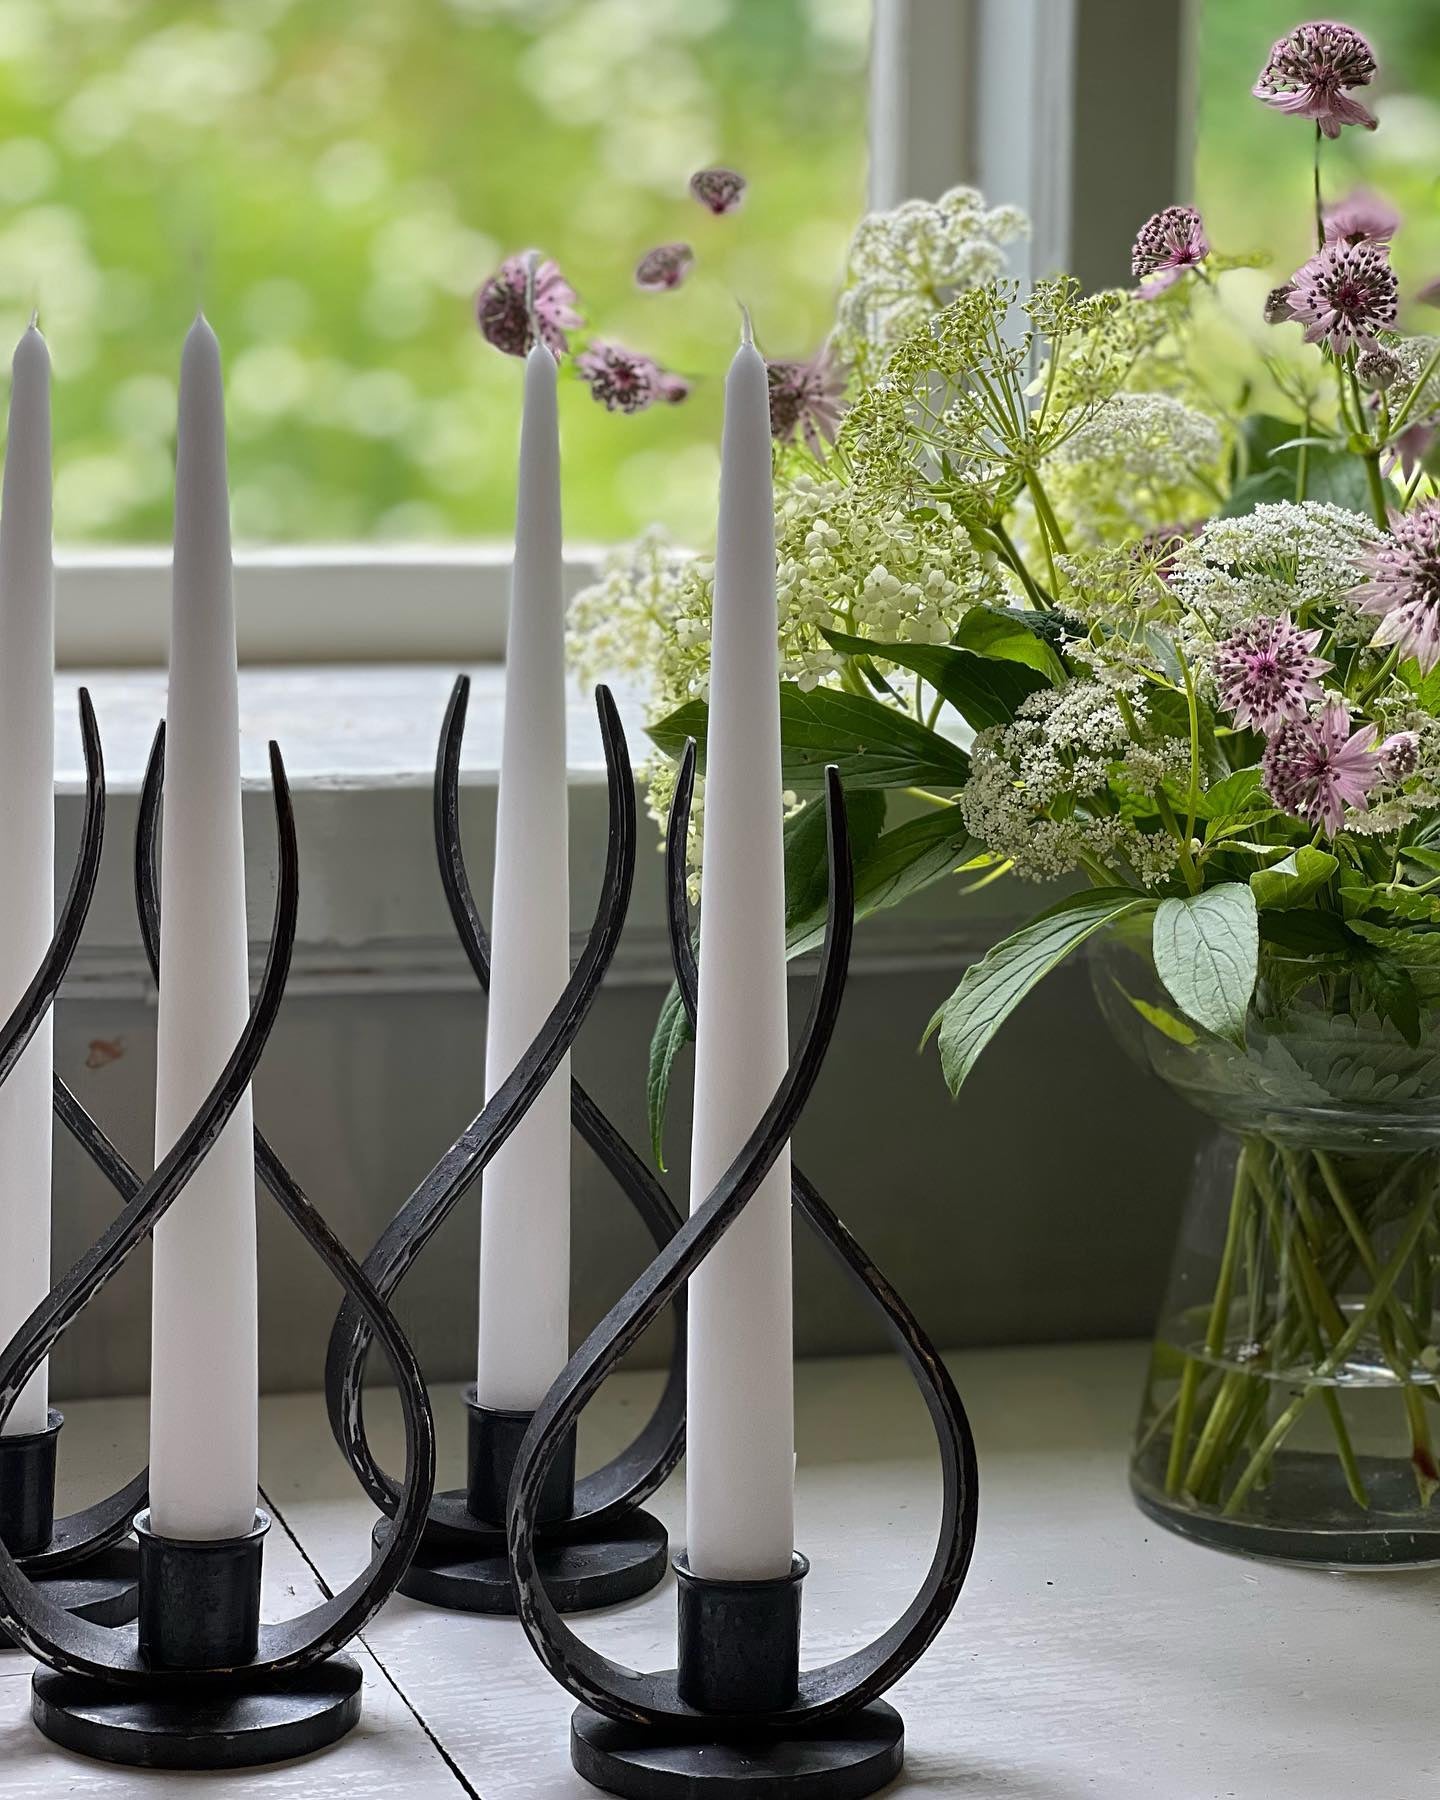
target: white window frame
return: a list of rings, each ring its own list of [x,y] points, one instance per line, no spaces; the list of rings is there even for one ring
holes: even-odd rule
[[[1028,211],[1034,229],[1015,266],[1022,279],[1067,266],[1091,286],[1125,279],[1124,255],[1138,222],[1188,188],[1188,50],[1195,0],[876,0],[871,74],[870,205],[887,208],[912,195],[931,197],[962,180]],[[427,547],[361,544],[243,551],[236,556],[239,649],[242,662],[472,661],[503,658],[509,546],[498,542]],[[57,554],[57,656],[62,667],[161,665],[167,656],[169,549],[62,549]],[[592,577],[599,552],[579,546],[566,558],[573,590]],[[1139,132],[1144,155],[1126,141],[1126,131]]]

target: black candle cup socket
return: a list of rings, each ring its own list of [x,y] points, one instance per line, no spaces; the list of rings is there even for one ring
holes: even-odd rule
[[[678,1582],[678,1696],[684,1703],[702,1712],[775,1714],[794,1704],[798,1693],[801,1585],[809,1567],[808,1559],[796,1552],[789,1575],[772,1579],[740,1580],[706,1578],[695,1575],[681,1555],[673,1560]]]
[[[60,1411],[50,1408],[45,1429],[36,1433],[0,1435],[0,1539],[13,1557],[22,1558],[37,1554],[49,1545],[53,1536],[58,1434],[64,1419]]]
[[[241,1667],[254,1659],[258,1648],[263,1541],[272,1521],[258,1508],[251,1532],[230,1539],[183,1539],[161,1536],[152,1529],[148,1508],[137,1516],[133,1525],[139,1549],[138,1643],[141,1656],[155,1670],[218,1669]]]
[[[520,1446],[533,1416],[533,1411],[493,1409],[479,1404],[471,1387],[465,1397],[468,1415],[468,1472],[466,1508],[475,1519],[502,1529],[506,1520],[509,1489]],[[541,1526],[570,1517],[574,1504],[576,1437],[573,1427],[563,1451],[557,1455],[548,1470],[536,1514]]]

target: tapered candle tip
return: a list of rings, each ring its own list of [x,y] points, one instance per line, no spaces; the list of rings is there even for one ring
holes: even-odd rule
[[[38,330],[38,325],[39,315],[38,306],[33,308],[29,323],[29,329],[34,330]]]
[[[753,346],[754,342],[753,328],[749,308],[742,302],[740,308],[742,317],[741,334],[741,342],[743,346]]]

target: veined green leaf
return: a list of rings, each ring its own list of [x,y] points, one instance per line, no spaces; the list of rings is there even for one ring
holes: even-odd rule
[[[1016,661],[1037,670],[1054,686],[1066,680],[1064,668],[1056,651],[1039,629],[1040,622],[1047,616],[1024,612],[1019,609],[977,605],[963,613],[953,639],[954,644],[989,657]]]
[[[824,629],[821,633],[831,646],[853,656],[874,656],[910,669],[921,676],[976,729],[1011,723],[1022,700],[1050,684],[1045,676],[1029,665],[953,646],[871,640]]]
[[[1189,1047],[1198,1042],[1198,1033],[1176,1015],[1164,1008],[1149,1003],[1127,991],[1117,981],[1116,986],[1140,1017],[1167,1038],[1184,1047]]]
[[[1302,905],[1326,885],[1339,866],[1338,858],[1313,846],[1304,846],[1294,851],[1279,862],[1250,874],[1249,884],[1257,905],[1263,909],[1286,910]]]
[[[836,763],[847,789],[904,787],[910,785],[950,788],[962,787],[968,775],[969,757],[955,743],[880,700],[830,689],[803,692],[794,683],[780,683],[782,777],[787,788],[810,793],[822,787],[826,765]],[[695,738],[702,768],[709,711],[703,701],[691,701],[648,728],[651,738],[664,753],[678,758],[688,738]]]
[[[661,1009],[652,1037],[647,1078],[647,1108],[653,1153],[657,1167],[664,1172],[663,1131],[669,1091],[677,1058],[692,1036],[678,987],[672,983]]]
[[[958,868],[974,850],[974,843],[966,830],[958,805],[925,813],[879,836],[855,856],[855,915],[857,920],[896,904]],[[787,953],[793,957],[817,946],[823,939],[827,908],[827,890],[816,883],[809,914],[787,914]]]
[[[1183,1013],[1218,1036],[1243,1044],[1246,1015],[1257,975],[1259,938],[1256,899],[1248,884],[1231,881],[1187,897],[1163,900],[1157,910],[1152,936],[1156,973]]]
[[[1128,914],[1152,907],[1154,902],[1128,889],[1103,889],[1070,896],[989,951],[986,956],[966,970],[957,988],[929,1023],[926,1039],[938,1028],[941,1065],[952,1093],[956,1095],[983,1050],[1021,1001],[1041,979],[1098,930]]]

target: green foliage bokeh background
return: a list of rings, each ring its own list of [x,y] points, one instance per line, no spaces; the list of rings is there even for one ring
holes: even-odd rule
[[[576,381],[564,387],[567,529],[574,540],[617,540],[658,519],[683,538],[703,539],[713,520],[721,377],[736,336],[736,295],[745,297],[773,354],[808,355],[825,336],[847,238],[863,204],[867,0],[4,0],[0,8],[0,339],[9,342],[37,305],[55,357],[56,533],[63,541],[157,541],[169,536],[176,371],[182,335],[201,300],[225,347],[236,532],[251,542],[505,534],[512,520],[519,367],[480,342],[470,315],[473,290],[504,254],[536,244],[560,260],[598,333],[648,352],[695,381],[691,401],[631,418],[606,414]],[[633,288],[633,264],[654,243],[682,238],[695,244],[699,265],[687,285],[660,297]],[[712,161],[741,168],[752,187],[739,213],[716,221],[685,194],[689,173]]]

